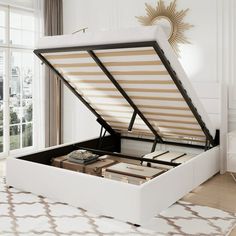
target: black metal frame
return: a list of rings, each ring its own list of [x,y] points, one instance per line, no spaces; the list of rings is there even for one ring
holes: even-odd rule
[[[99,155],[108,155],[117,157],[125,159],[136,160],[142,162],[156,163],[157,164],[166,165],[175,167],[179,165],[181,164],[179,163],[177,163],[165,161],[160,160],[150,159],[142,157],[138,157],[134,156],[126,155],[118,153],[111,152],[107,151],[101,150],[85,147],[81,145],[76,145],[77,148],[80,149],[86,150]]]
[[[117,134],[107,122],[97,113],[83,97],[74,89],[60,73],[56,70],[46,58],[41,55],[41,50],[34,50],[34,52],[43,62],[44,63],[58,76],[69,89],[89,110],[97,117],[97,122],[101,124],[111,135],[115,135]]]
[[[138,114],[134,111],[131,119],[129,125],[128,130],[129,132],[132,131],[133,126],[137,115]]]
[[[212,144],[210,145],[214,146],[215,143],[213,138],[206,126],[206,125],[199,114],[196,108],[192,102],[191,98],[188,96],[187,92],[184,88],[181,81],[176,73],[173,69],[170,63],[166,57],[163,50],[162,50],[157,42],[154,42],[153,47],[157,54],[161,60],[178,89],[185,101],[189,107],[194,116],[198,122],[201,128],[205,135],[207,140]]]
[[[186,153],[180,155],[179,156],[172,159],[171,162],[173,162],[179,159],[184,156],[186,156]]]
[[[97,64],[114,85],[117,89],[127,101],[134,110],[134,113],[132,117],[130,122],[129,129],[132,129],[133,124],[137,113],[140,117],[149,128],[155,136],[155,140],[152,140],[153,144],[152,151],[154,151],[156,147],[157,143],[162,143],[170,145],[175,145],[192,147],[199,148],[204,148],[204,146],[187,144],[188,143],[178,143],[166,141],[162,140],[162,139],[157,132],[148,121],[141,111],[137,107],[106,68],[95,54],[93,51],[95,50],[114,49],[130,48],[145,47],[152,47],[155,51],[159,57],[165,67],[169,73],[172,79],[195,117],[199,124],[206,137],[207,142],[214,146],[219,143],[218,136],[214,140],[202,119],[183,86],[176,73],[171,66],[163,51],[159,45],[156,41],[144,41],[146,42],[124,43],[101,45],[82,46],[68,47],[56,48],[44,49],[38,49],[33,51],[43,62],[49,66],[66,85],[83,103],[97,118],[97,120],[110,134],[115,135],[119,135],[91,106],[65,79],[51,64],[46,58],[41,55],[43,53],[48,53],[63,52],[66,50],[67,52],[76,51],[87,51]],[[136,138],[143,141],[148,140],[141,138]]]
[[[134,103],[127,94],[122,88],[119,84],[114,78],[111,74],[106,68],[96,55],[92,50],[88,50],[87,52],[104,73],[107,77],[117,89],[120,93],[126,100],[129,104],[134,110],[135,113],[137,113],[147,126],[152,132],[158,140],[159,142],[163,143],[163,141],[162,139],[157,132],[152,126],[143,114]]]
[[[194,144],[183,143],[179,143],[167,141],[164,141],[164,144],[168,145],[184,147],[190,148],[205,149],[205,146],[198,145]],[[155,138],[154,140],[152,139],[144,138],[129,136],[121,136],[121,139],[125,139],[130,140],[144,142],[153,143],[155,142]]]
[[[18,157],[18,159],[47,165],[51,165],[51,160],[56,157],[66,155],[71,152],[75,150],[82,149],[90,151],[96,154],[103,155],[108,155],[125,159],[140,161],[140,163],[144,161],[147,161],[151,163],[155,163],[174,167],[175,167],[181,164],[177,163],[174,163],[163,161],[146,159],[142,157],[125,155],[119,153],[120,151],[120,140],[119,138],[115,136],[109,135],[110,136],[105,136],[103,139],[103,144],[100,150],[96,149],[95,149],[100,140],[98,138],[78,143],[68,145],[64,146],[54,147],[51,149],[31,154],[23,155],[25,156]]]

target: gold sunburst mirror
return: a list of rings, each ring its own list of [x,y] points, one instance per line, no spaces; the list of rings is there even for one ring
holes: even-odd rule
[[[145,3],[146,9],[146,16],[138,16],[136,17],[141,24],[145,26],[156,25],[161,25],[166,34],[168,38],[170,43],[177,54],[178,56],[179,54],[179,44],[183,44],[190,43],[185,35],[185,31],[193,27],[191,24],[183,22],[183,20],[189,10],[190,9],[180,10],[182,11],[177,11],[176,6],[176,0],[172,1],[167,7],[165,4],[163,0],[159,0],[156,7],[155,8],[149,4]]]

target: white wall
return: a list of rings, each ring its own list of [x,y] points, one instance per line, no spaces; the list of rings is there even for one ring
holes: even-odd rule
[[[218,81],[217,74],[217,9],[217,0],[202,0],[198,1],[190,0],[179,0],[177,6],[179,10],[190,8],[190,10],[184,20],[194,25],[193,29],[186,33],[192,44],[181,47],[181,61],[187,73],[193,81],[202,81],[213,82]],[[64,0],[64,33],[70,33],[84,27],[88,27],[88,31],[92,31],[132,27],[140,26],[140,24],[134,16],[145,15],[145,2],[156,5],[157,0],[118,0],[68,0]],[[171,2],[166,0],[166,3]]]
[[[191,81],[199,88],[198,84],[204,83],[211,84],[216,87],[216,83],[220,83],[221,77],[219,71],[219,58],[218,54],[219,42],[219,22],[221,22],[221,14],[219,14],[219,0],[201,0],[197,1],[193,0],[178,0],[177,7],[180,10],[189,8],[190,10],[184,20],[194,25],[194,27],[186,33],[191,43],[190,45],[185,45],[181,47],[181,62]],[[135,16],[145,15],[145,2],[156,5],[156,0],[104,0],[64,0],[64,33],[69,34],[81,28],[88,27],[89,31],[113,29],[128,27],[136,27],[140,25]],[[100,127],[96,124],[95,119],[73,95],[69,91],[65,90],[64,99],[64,142],[81,140],[85,138],[93,137],[97,135]],[[219,118],[214,119],[214,114],[212,114],[213,119],[219,127]],[[209,108],[212,97],[209,97],[207,104]],[[168,3],[171,1],[167,0],[164,2]],[[88,126],[93,128],[88,130]]]

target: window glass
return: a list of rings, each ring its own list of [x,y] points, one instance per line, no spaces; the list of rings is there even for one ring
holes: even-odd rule
[[[24,100],[23,103],[23,114],[22,121],[23,123],[27,122],[31,122],[32,120],[33,112],[32,114],[33,107],[32,100],[30,99],[26,100]]]
[[[33,47],[34,43],[34,33],[29,31],[25,31],[16,29],[11,29],[10,32],[10,43],[14,45],[19,45],[27,47]]]
[[[10,88],[9,89],[10,97],[12,104],[10,105],[14,105],[20,103],[21,95],[21,83],[22,65],[22,59],[21,52],[12,52],[11,55],[11,77],[9,83]]]
[[[33,81],[34,65],[34,60],[33,53],[24,53],[22,55],[24,62],[22,65],[22,98],[25,99],[32,99],[32,85]]]
[[[1,27],[0,28],[0,44],[5,44],[6,42],[6,32],[5,28]]]
[[[30,15],[22,15],[22,26],[21,24],[22,29],[32,31],[34,31],[34,23],[35,25],[34,17],[31,13]]]
[[[3,87],[5,76],[5,53],[4,51],[0,51],[0,152],[3,152],[3,123],[4,111],[3,94]]]
[[[0,152],[3,152],[3,127],[0,127]]]
[[[5,21],[6,17],[6,15],[5,11],[0,9],[0,26],[5,27],[6,23]]]
[[[10,43],[14,45],[20,45],[29,47],[33,47],[34,45],[34,18],[33,14],[28,13],[22,14],[22,12],[11,12],[10,15]]]
[[[10,105],[10,124],[19,124],[21,121],[21,110],[22,110],[20,106],[12,105]]]
[[[34,18],[33,14],[28,13],[27,15],[26,11],[23,15],[22,12],[17,12],[11,11],[10,16],[10,28],[15,29],[23,30],[34,31]]]
[[[0,51],[0,101],[3,100],[3,85],[5,77],[5,65],[6,67],[5,62],[6,64],[5,58],[6,60],[5,56],[5,52],[4,51]]]
[[[0,127],[4,126],[3,125],[3,108],[4,106],[3,101],[0,101]]]
[[[32,8],[33,10],[34,4],[34,3],[37,1],[33,0],[8,0],[9,4],[13,5],[17,7],[21,7]]]
[[[22,147],[27,147],[32,146],[32,124],[30,123],[26,124],[23,124],[22,127]]]
[[[14,7],[5,8],[0,6],[0,45],[4,43],[4,48],[0,46],[0,151],[8,154],[10,151],[32,146],[34,141],[33,138],[33,129],[34,125],[33,114],[33,83],[35,62],[32,50],[34,49],[35,39],[35,27],[34,12],[32,11],[21,9],[14,5]],[[29,4],[33,4],[32,0],[27,0]],[[9,141],[8,146],[3,142]],[[4,94],[4,91],[9,91],[9,97],[8,93]],[[5,126],[10,129],[5,130]],[[20,1],[11,1],[15,3]],[[9,39],[7,36],[9,33]],[[6,135],[5,138],[2,136]]]
[[[10,126],[10,150],[12,150],[19,149],[21,146],[20,142],[21,138],[20,136],[21,130],[21,126],[19,125],[13,125],[15,126]]]

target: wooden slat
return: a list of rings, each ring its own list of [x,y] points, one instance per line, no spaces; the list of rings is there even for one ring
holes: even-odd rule
[[[178,120],[174,120],[158,119],[154,119],[147,116],[145,117],[151,122],[157,122],[172,123],[177,124],[175,123],[183,124],[198,125],[197,121],[190,121]],[[105,113],[102,117],[107,120],[109,119],[112,120],[113,118],[122,119],[131,119],[131,114],[128,116],[121,116],[117,115],[114,117],[106,114],[105,116]]]
[[[168,71],[164,70],[164,71],[159,70],[161,71],[111,71],[109,72],[113,75],[138,75],[136,76],[142,75],[146,76],[151,75],[169,75]]]
[[[143,112],[144,115],[153,115],[162,116],[177,117],[191,118],[195,118],[194,117],[191,113],[191,115],[183,114],[174,114],[166,113],[150,112]],[[106,109],[105,111],[107,112],[120,113],[131,113],[134,111],[130,110],[130,111],[125,110],[121,111],[123,110]],[[99,109],[96,110],[101,114],[103,114],[103,111]]]
[[[161,109],[166,110],[178,110],[189,111],[189,108],[187,107],[182,107],[166,106],[158,106],[152,105],[138,104],[136,105],[140,108],[153,109],[158,109],[163,110]]]
[[[114,130],[117,130],[121,132],[134,133],[141,134],[145,135],[144,134],[146,135],[147,133],[147,135],[153,133],[150,131],[149,133],[147,129],[147,131],[145,130],[136,129],[132,129],[132,131],[128,131],[127,129],[119,128],[117,128],[117,129],[113,127]]]
[[[149,129],[147,126],[146,129],[139,128],[135,128],[135,126],[132,130],[132,131],[141,132],[145,132],[149,131]],[[123,130],[128,130],[128,127],[117,125],[116,126],[112,126],[113,129],[118,130],[118,129]]]
[[[124,130],[128,129],[129,124],[127,123],[128,124],[124,123],[125,124],[121,123],[116,123],[118,124],[114,123],[109,123],[112,127],[114,129],[124,129]],[[144,130],[141,126],[141,129],[137,128],[137,126],[135,127],[131,130],[138,131],[136,130],[140,131],[144,131],[144,132],[148,130],[150,129],[146,126],[144,126],[145,128]]]
[[[163,128],[166,129],[178,129],[183,130],[196,131],[198,132],[203,131],[199,128],[195,128],[185,127],[172,126],[160,125],[158,126],[160,130],[161,129]]]
[[[172,136],[171,137],[167,136],[163,136],[161,137],[165,139],[165,140],[178,142],[178,143],[182,142],[186,142],[190,143],[188,142],[194,143],[205,144],[205,139],[203,140],[199,139],[183,138],[176,137],[176,138]],[[142,135],[147,137],[151,137],[154,138],[153,134],[152,133],[144,132],[131,132],[131,133],[126,130],[119,130],[117,131],[122,131],[123,134],[127,134]]]
[[[154,84],[163,84],[161,85],[166,84],[164,85],[168,84],[170,85],[171,83],[171,85],[175,83],[171,80],[127,80],[117,79],[117,81],[121,84],[130,84],[139,85]]]
[[[127,116],[121,116],[117,115],[114,117],[110,115],[106,114],[103,114],[102,117],[103,118],[106,120],[112,120],[113,118],[122,119],[129,119],[129,121],[130,121],[132,114],[129,116],[125,115]]]
[[[159,129],[175,129],[184,130],[195,131],[200,132],[203,131],[199,128],[195,128],[179,126],[174,126],[162,125],[158,125]],[[128,121],[122,121],[112,120],[108,120],[106,121],[110,123],[111,124],[129,124],[129,119],[126,120]],[[146,126],[146,124],[138,122],[137,121],[136,119],[135,124],[135,125]],[[155,123],[151,123],[153,126],[154,127],[156,126]],[[123,118],[123,120],[125,119],[127,118]]]
[[[172,136],[171,137],[167,136],[161,136],[164,138],[169,141],[174,141],[180,143],[181,141],[194,143],[198,143],[205,144],[205,138],[204,140],[196,139],[186,138],[182,138],[176,137],[176,138]],[[152,138],[154,137],[152,133],[148,133],[144,132],[146,133],[140,132],[134,132],[134,134],[139,135],[147,136],[148,137],[152,137]],[[128,133],[131,134],[125,130],[121,130],[123,131],[121,132]]]
[[[114,107],[129,107],[131,106],[127,103],[128,104],[122,103],[115,103],[111,104],[107,103],[96,103],[96,102],[91,105],[99,106],[112,107],[116,106]]]
[[[205,138],[205,136],[204,135],[196,134],[185,133],[177,132],[163,132],[163,136],[179,135],[181,136],[194,137]]]
[[[153,115],[162,116],[177,117],[192,118],[194,118],[193,114],[176,114],[166,113],[152,112],[143,112],[144,115]]]
[[[113,125],[112,128],[117,130],[120,129],[128,130],[128,125],[130,124],[127,124],[127,126]]]
[[[182,136],[192,137],[196,138],[194,137],[201,138],[205,138],[205,136],[204,135],[196,134],[188,134],[175,132],[169,133],[164,132],[160,134],[160,131],[159,133],[161,137],[168,137],[169,137],[169,138],[177,135]],[[146,130],[142,129],[133,128],[132,131],[137,132],[146,132]],[[118,129],[123,130],[124,127],[120,126],[122,127],[117,126],[112,128],[116,130]],[[148,131],[148,128],[147,129]]]
[[[83,83],[90,84],[111,84],[111,81],[107,79],[105,80],[89,80],[91,79],[85,80],[73,80],[67,79],[68,82],[74,84],[79,84]]]
[[[181,101],[181,102],[185,100],[182,98],[176,98],[164,97],[150,96],[146,97],[148,96],[128,96],[132,99],[150,100],[154,100],[167,101]],[[85,96],[92,98],[99,98],[97,97],[102,98],[115,98],[119,99],[124,97],[120,95],[115,95],[99,94],[98,95],[92,94],[88,94],[84,93]]]
[[[76,72],[71,72],[63,73],[63,76],[95,76],[106,75],[102,72],[97,71],[95,72],[91,72],[80,71]]]
[[[58,54],[60,53],[54,54],[45,54],[47,55],[43,54],[43,55],[47,60],[62,59],[67,59],[82,58],[89,58],[90,56],[87,52],[83,53],[85,52],[81,53],[77,53],[69,54]]]
[[[134,56],[139,55],[137,56],[151,55],[155,55],[155,56],[157,55],[155,51],[152,49],[147,49],[143,50],[139,50],[135,51],[133,50],[127,51],[129,50],[125,51],[118,51],[118,50],[111,52],[96,52],[96,55],[99,57],[107,57],[124,56]]]
[[[148,96],[129,96],[133,99],[137,99],[148,100],[153,100],[168,101],[179,101],[183,102],[185,100],[182,98],[178,98],[172,97],[174,98],[169,97],[165,97],[151,96],[146,97]]]
[[[105,120],[109,123],[111,123],[124,124],[122,123],[128,124],[130,123],[130,119],[129,118],[125,118],[125,116],[122,120],[122,121],[120,121],[108,118],[108,119]],[[143,121],[139,118],[138,120],[138,116],[135,121],[135,126],[136,124],[138,125],[142,125],[146,126],[145,122],[144,124]],[[114,117],[112,118],[116,118],[118,117]],[[124,119],[126,121],[123,121]]]
[[[98,112],[100,112],[98,113],[102,115],[104,112],[119,113],[119,114],[122,113],[132,114],[133,112],[131,109],[130,111],[124,110],[125,111],[120,110],[116,110],[112,109],[106,110],[105,111],[98,109],[95,110]]]
[[[113,75],[138,75],[136,76],[143,75],[147,76],[150,75],[168,75],[168,72],[166,71],[111,71],[109,72]],[[81,71],[78,71],[74,72],[67,72],[62,75],[69,76],[97,76],[104,75],[104,73],[102,72],[89,72]]]
[[[178,142],[183,141],[189,142],[200,143],[204,143],[205,145],[205,140],[196,140],[185,138],[176,138],[167,136],[163,136],[163,138],[174,141]]]
[[[109,123],[118,123],[122,124],[123,123],[129,124],[129,119],[126,120],[128,121],[122,121],[110,119],[105,120]],[[115,116],[114,118],[116,118]]]
[[[117,79],[117,81],[121,84],[134,84],[138,85],[153,84],[173,84],[175,83],[171,80],[134,80],[125,80]],[[73,80],[67,79],[68,82],[76,84],[84,83],[91,84],[111,84],[111,81],[107,79],[99,80],[93,80],[89,79],[83,80]]]
[[[95,53],[97,57],[107,57],[126,56],[138,56],[153,55],[157,55],[155,51],[152,49],[148,50],[144,49],[146,50],[140,50],[132,51],[134,50],[126,51],[122,51],[104,52],[97,52]],[[47,54],[48,55],[43,55],[46,59],[50,60],[51,59],[64,59],[83,58],[90,58],[90,55],[87,53],[82,52],[82,53],[64,54],[55,54],[51,55]]]
[[[135,104],[140,108],[154,109],[167,110],[180,110],[187,111],[190,109],[187,107],[183,107],[161,106],[151,105]],[[108,106],[115,107],[113,106],[126,107],[130,107],[130,105],[129,104],[121,103],[107,104],[109,103],[93,103],[94,105],[101,106],[110,107]]]
[[[167,140],[172,140],[172,141],[174,140],[178,142],[179,143],[181,141],[186,141],[190,142],[189,141],[193,142],[204,143],[205,145],[205,139],[193,138],[195,139],[191,138],[182,138],[171,136],[162,135],[162,138],[169,139]],[[153,137],[153,134],[151,133],[145,133],[144,135],[148,136]]]
[[[134,61],[116,62],[103,62],[104,66],[108,67],[125,66],[157,66],[162,65],[162,62],[158,60],[154,61]],[[98,67],[96,63],[63,63],[59,64],[54,64],[52,65],[56,68],[73,68],[90,67]]]
[[[113,127],[114,126],[115,126],[118,127],[116,126],[124,127],[128,128],[129,124],[128,122],[118,122],[114,121],[110,122],[106,121],[110,124],[109,125]]]
[[[58,69],[59,68],[76,68],[91,67],[97,67],[99,66],[95,63],[62,63],[60,64],[52,64],[53,66],[54,67]]]
[[[137,88],[124,88],[125,91],[130,92],[143,92],[160,93],[178,93],[180,92],[176,89],[153,89]],[[115,88],[103,88],[99,87],[93,88],[86,87],[82,87],[81,90],[92,91],[117,91],[117,89]]]
[[[170,120],[162,119],[158,119],[156,120],[151,120],[155,122],[155,121],[158,122],[173,123],[188,124],[198,125],[198,122],[196,121],[190,121],[176,120]]]

